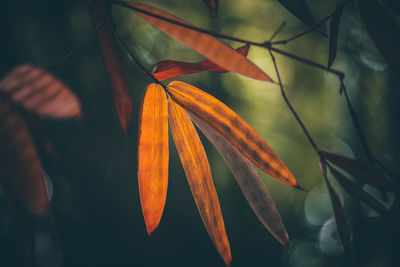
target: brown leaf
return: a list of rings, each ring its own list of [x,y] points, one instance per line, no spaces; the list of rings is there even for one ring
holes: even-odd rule
[[[346,216],[345,211],[342,205],[339,197],[331,185],[327,177],[326,168],[326,164],[320,161],[320,166],[330,197],[333,210],[340,239],[343,245],[345,251],[348,256],[352,259],[354,259],[354,250],[351,238],[351,233],[350,228],[348,224]]]
[[[107,72],[113,100],[121,126],[126,134],[128,130],[133,105],[131,96],[126,77],[113,30],[112,19],[108,11],[107,13],[109,1],[105,0],[89,0],[89,11],[93,27],[101,26],[96,32],[101,49],[106,71]]]
[[[393,71],[400,73],[400,29],[391,15],[381,4],[374,0],[364,0],[358,2],[359,10],[361,18],[368,32],[380,53]]]
[[[208,126],[193,114],[189,114],[191,118],[203,133],[211,142],[215,146],[227,163],[238,183],[250,206],[261,222],[268,230],[284,247],[289,248],[289,238],[287,232],[280,215],[265,185],[262,181],[252,163],[241,154],[214,130]]]
[[[390,191],[395,191],[395,186],[392,180],[387,176],[379,169],[370,165],[348,157],[324,151],[320,150],[318,151],[329,161],[350,174],[362,180],[366,183],[376,187]]]
[[[201,62],[195,63],[190,63],[178,61],[168,60],[163,60],[165,61],[158,62],[155,66],[152,73],[157,80],[161,81],[173,78],[180,76],[199,72],[207,70],[217,72],[228,72],[228,70],[220,67],[211,61],[207,60]],[[250,47],[249,43],[243,46],[236,49],[236,51],[245,56],[247,56]]]
[[[231,255],[229,243],[226,234],[225,228],[217,194],[212,180],[211,173],[207,157],[198,135],[186,111],[179,105],[170,98],[168,101],[168,111],[171,130],[179,156],[186,174],[187,179],[200,214],[207,231],[226,265],[229,266],[231,261]]]
[[[40,116],[56,118],[67,118],[78,117],[81,115],[81,111],[79,102],[75,96],[68,87],[67,87],[50,74],[36,67],[29,65],[24,65],[16,68],[6,75],[0,84],[0,93],[10,101],[24,108],[29,111],[33,112]]]
[[[218,21],[218,12],[219,0],[202,0],[205,5],[210,9],[214,18],[217,23]]]
[[[328,67],[329,68],[330,68],[334,61],[336,57],[337,51],[338,33],[339,35],[340,20],[343,9],[343,5],[339,3],[338,3],[336,7],[336,9],[330,22],[330,27],[329,46]]]
[[[33,214],[40,215],[46,214],[50,208],[50,203],[46,181],[33,141],[23,118],[8,104],[0,99],[0,174],[2,174],[0,178],[0,183],[3,190],[7,192],[7,196],[11,198],[8,202],[15,202],[19,205],[21,205]]]
[[[362,201],[383,216],[389,216],[387,208],[380,203],[368,193],[358,187],[352,182],[342,174],[333,168],[329,167],[330,172],[334,178],[338,181],[345,191],[352,196]]]
[[[139,119],[138,163],[138,170],[139,188],[141,204],[148,234],[151,235],[158,225],[160,221],[164,208],[167,193],[168,179],[168,162],[169,158],[168,143],[168,113],[166,96],[162,87],[156,84],[150,84],[146,89],[142,102]]]
[[[266,81],[273,81],[262,70],[244,56],[213,36],[191,29],[148,15],[149,13],[169,19],[187,25],[192,26],[192,25],[170,14],[158,9],[145,4],[137,3],[129,3],[130,6],[135,9],[138,15],[157,28],[170,36],[181,42],[200,54],[204,56],[219,66],[229,71],[237,73],[255,79]]]
[[[189,111],[195,115],[222,136],[244,156],[250,160],[254,164],[263,171],[282,182],[292,186],[298,186],[298,183],[284,164],[268,144],[242,119],[228,107],[214,97],[195,87],[185,83],[177,81],[173,81],[168,85],[167,89],[172,99]]]

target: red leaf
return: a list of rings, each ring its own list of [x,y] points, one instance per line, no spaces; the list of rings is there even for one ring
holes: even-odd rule
[[[370,165],[348,157],[328,152],[320,150],[318,151],[329,161],[347,172],[352,175],[362,180],[366,183],[376,187],[390,191],[395,191],[395,186],[392,180],[388,177],[381,171],[375,167],[371,166]]]
[[[220,67],[211,61],[207,60],[196,63],[190,63],[179,61],[168,60],[164,60],[157,63],[154,68],[152,73],[155,78],[161,81],[177,77],[183,75],[201,72],[202,71],[227,72],[229,71],[221,67]],[[243,46],[236,49],[236,51],[245,56],[247,56],[250,47],[249,43]]]
[[[227,163],[238,183],[250,206],[261,222],[270,232],[285,248],[289,248],[289,238],[287,232],[280,215],[265,185],[262,181],[252,163],[242,155],[238,151],[213,129],[208,126],[193,114],[189,114],[191,118],[203,133],[211,142],[215,146]]]

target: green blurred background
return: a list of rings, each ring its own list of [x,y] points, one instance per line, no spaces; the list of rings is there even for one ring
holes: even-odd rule
[[[42,153],[43,163],[52,183],[54,213],[62,246],[55,246],[45,222],[39,220],[35,237],[35,256],[40,266],[224,266],[202,223],[171,138],[169,186],[165,210],[160,225],[151,238],[147,236],[139,200],[137,181],[137,149],[138,109],[144,89],[151,81],[129,58],[120,46],[134,105],[128,136],[124,136],[115,112],[97,40],[91,32],[92,27],[85,0],[58,1],[42,0],[3,1],[1,8],[0,77],[15,66],[28,62],[47,69],[65,82],[80,98],[84,114],[83,121],[44,121],[60,157],[57,163]],[[338,238],[328,195],[319,170],[317,157],[282,99],[278,85],[253,80],[231,73],[222,74],[205,72],[177,78],[213,94],[243,117],[275,150],[307,192],[302,192],[278,182],[265,174],[261,175],[279,209],[292,241],[291,250],[287,252],[260,223],[250,208],[225,163],[213,146],[202,136],[218,193],[233,257],[232,266],[284,266],[307,267],[348,265]],[[333,67],[346,72],[346,85],[374,155],[383,162],[398,176],[400,159],[398,118],[399,80],[380,56],[360,20],[356,6],[353,2],[345,9],[341,23],[338,56]],[[278,55],[277,59],[288,97],[321,148],[365,160],[362,149],[352,126],[343,97],[339,95],[339,82],[335,76]],[[220,1],[219,23],[215,24],[206,6],[199,0],[142,1],[160,8],[201,27],[250,40],[261,41],[268,39],[284,20],[288,23],[277,39],[285,39],[307,28],[275,0]],[[342,199],[353,229],[353,237],[360,266],[395,266],[399,264],[397,219],[391,223],[383,220],[337,187]],[[204,58],[151,26],[131,11],[115,5],[112,10],[118,29],[127,44],[149,71],[157,61],[168,59],[196,62]],[[18,266],[20,258],[12,231],[12,222],[4,200],[0,197],[0,266]],[[281,48],[326,65],[328,50],[328,40],[315,32]],[[275,79],[272,62],[265,50],[252,46],[248,57]],[[334,11],[337,0],[309,0],[309,5],[318,21]],[[78,41],[91,37],[67,62],[52,68]],[[398,215],[398,201],[390,194],[387,204]],[[380,198],[374,188],[364,188]],[[236,48],[242,44],[228,43]]]

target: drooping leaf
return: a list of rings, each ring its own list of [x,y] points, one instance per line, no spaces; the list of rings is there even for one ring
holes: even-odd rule
[[[161,10],[142,3],[125,3],[119,2],[120,4],[127,5],[135,9],[138,15],[157,28],[170,36],[181,42],[200,54],[204,56],[219,66],[229,71],[233,72],[255,79],[266,81],[272,81],[270,77],[266,74],[258,67],[244,56],[216,38],[207,34],[172,23],[150,15],[150,13],[159,16],[175,21],[182,24],[192,26],[192,25],[179,18],[172,15]]]
[[[241,154],[230,144],[215,131],[204,123],[194,115],[190,114],[191,118],[203,133],[211,142],[215,146],[227,163],[238,183],[249,204],[261,222],[282,245],[287,248],[289,247],[289,238],[287,232],[280,215],[265,185],[262,181],[252,163]]]
[[[46,180],[43,173],[37,152],[32,139],[25,122],[18,112],[10,105],[5,101],[0,99],[0,175],[0,185],[10,198],[9,202],[18,203],[15,205],[21,205],[30,212],[37,215],[42,215],[47,213],[50,208],[50,203]]]
[[[218,22],[218,14],[219,0],[202,0],[205,5],[210,9],[213,16],[216,22]]]
[[[327,176],[326,164],[320,161],[320,166],[323,177],[328,190],[331,201],[332,206],[340,239],[343,245],[344,249],[346,253],[350,259],[354,259],[354,250],[351,238],[351,233],[346,216],[345,211],[342,205],[339,197],[336,192],[333,188],[328,179]]]
[[[75,95],[71,92],[69,88],[64,85],[50,74],[39,68],[29,65],[24,65],[16,68],[6,75],[0,84],[0,93],[10,101],[24,108],[41,116],[56,118],[66,118],[79,117],[81,113],[80,105]]]
[[[342,4],[338,3],[336,7],[336,9],[330,22],[330,28],[329,45],[328,66],[328,68],[330,68],[334,61],[336,57],[337,51],[338,33],[339,35],[340,20],[343,8]]]
[[[97,38],[99,42],[105,67],[107,74],[114,104],[121,126],[126,135],[127,133],[133,105],[131,96],[123,66],[113,30],[113,24],[112,19],[108,11],[109,9],[109,1],[94,1],[90,0],[89,11],[93,27],[93,29],[101,25],[97,31],[96,29]]]
[[[316,22],[313,15],[308,6],[305,0],[278,0],[285,8],[300,20],[304,23],[309,26],[313,26],[317,23]]]
[[[320,153],[329,161],[350,174],[362,180],[366,183],[376,187],[390,191],[395,191],[395,186],[392,180],[379,169],[370,165],[348,157],[324,151],[320,150]]]
[[[168,60],[163,60],[165,61],[158,62],[153,69],[152,74],[160,81],[166,80],[180,76],[199,72],[207,70],[207,71],[222,72],[229,72],[225,69],[220,67],[211,61],[207,60],[196,63],[190,63],[178,61]],[[243,46],[236,49],[236,51],[245,56],[247,56],[250,47],[249,43]]]
[[[366,192],[358,187],[352,182],[342,174],[333,168],[331,166],[329,169],[332,175],[340,184],[347,193],[354,197],[359,199],[383,216],[388,216],[388,212],[387,208],[377,201],[376,199]]]
[[[206,154],[202,145],[199,137],[186,111],[179,105],[170,98],[168,101],[168,111],[171,130],[178,153],[180,158],[191,190],[198,208],[200,214],[207,231],[226,265],[229,266],[231,261],[231,255],[229,243],[226,233],[218,198],[212,179],[211,172]]]
[[[148,234],[151,235],[158,225],[160,221],[164,208],[167,193],[168,179],[168,163],[169,159],[168,142],[168,122],[167,103],[166,96],[162,87],[156,84],[150,84],[146,89],[142,102],[139,120],[138,162],[138,170],[139,188],[141,204]]]
[[[242,119],[227,106],[212,96],[195,87],[185,83],[177,81],[173,81],[168,85],[167,89],[172,99],[199,118],[205,123],[216,131],[223,137],[243,155],[264,172],[282,182],[292,186],[298,186],[297,182],[288,169],[268,144]]]
[[[380,53],[393,71],[400,73],[400,28],[391,15],[385,9],[381,4],[374,0],[364,0],[358,2],[360,15],[363,22],[368,32]]]

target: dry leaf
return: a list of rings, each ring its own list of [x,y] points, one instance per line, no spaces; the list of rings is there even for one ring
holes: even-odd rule
[[[173,78],[180,76],[199,72],[207,70],[207,71],[222,72],[229,72],[225,69],[220,67],[211,61],[207,60],[201,62],[195,63],[190,63],[178,61],[168,60],[163,60],[165,61],[158,62],[155,66],[152,73],[157,80],[161,81]],[[236,51],[245,56],[247,56],[250,47],[249,43],[243,46],[236,49]]]
[[[242,119],[228,107],[214,97],[195,87],[185,83],[177,81],[173,81],[168,85],[167,89],[172,99],[199,118],[222,136],[244,156],[250,160],[261,170],[282,182],[292,186],[298,186],[298,183],[284,164],[268,144]]]
[[[160,221],[163,212],[166,199],[168,182],[168,162],[169,158],[168,143],[168,122],[167,103],[166,96],[162,87],[156,84],[150,84],[146,89],[142,102],[139,120],[138,162],[138,170],[139,188],[141,204],[148,234],[151,235],[158,225]]]
[[[170,36],[181,42],[200,54],[204,56],[219,66],[229,71],[237,73],[255,79],[266,81],[273,81],[262,70],[244,56],[213,36],[194,30],[148,15],[150,13],[187,25],[191,25],[183,20],[161,10],[142,3],[129,3],[129,6],[135,9],[138,15],[157,28]]]
[[[188,182],[202,219],[207,231],[226,265],[229,266],[231,261],[231,255],[229,243],[226,233],[222,215],[216,191],[212,180],[211,173],[207,157],[198,135],[186,111],[181,106],[177,104],[170,98],[168,101],[168,111],[171,130],[177,150],[187,177]]]
[[[262,223],[268,230],[285,248],[289,248],[289,238],[287,232],[280,215],[265,185],[262,181],[252,163],[242,155],[231,145],[214,130],[208,126],[193,114],[189,114],[191,118],[203,133],[211,142],[215,146],[227,163],[238,183],[250,206]]]
[[[216,22],[218,22],[218,14],[219,0],[202,0],[205,5],[210,9],[213,16]]]
[[[10,101],[24,108],[41,116],[56,118],[66,118],[79,117],[81,113],[79,102],[74,94],[63,84],[50,74],[36,67],[29,65],[24,65],[16,68],[6,75],[0,84],[0,93]]]
[[[376,187],[390,191],[395,191],[395,186],[392,180],[383,173],[383,172],[376,168],[360,161],[340,155],[320,150],[318,151],[329,161],[347,172],[352,175],[362,180],[366,183]]]

